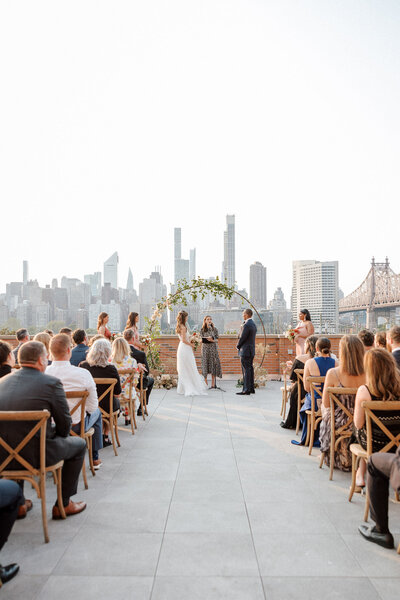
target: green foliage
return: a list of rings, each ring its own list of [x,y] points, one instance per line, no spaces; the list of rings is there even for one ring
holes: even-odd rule
[[[17,330],[22,327],[21,326],[19,320],[14,317],[10,317],[9,319],[2,324],[2,328],[0,330],[0,334],[5,335],[14,335]]]
[[[159,345],[155,342],[155,338],[159,337],[161,334],[160,322],[156,320],[153,324],[152,321],[146,317],[145,320],[144,334],[151,336],[151,341],[146,353],[148,363],[150,369],[154,369],[163,371],[160,355],[160,349]]]
[[[49,329],[53,331],[54,333],[58,333],[58,331],[62,328],[66,326],[64,321],[56,320],[51,320],[47,325],[45,329]]]

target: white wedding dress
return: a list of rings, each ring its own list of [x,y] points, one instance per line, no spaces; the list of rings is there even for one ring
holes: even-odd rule
[[[178,378],[177,393],[183,395],[187,396],[208,395],[206,391],[207,386],[203,378],[198,372],[193,349],[182,341],[181,335],[179,335],[180,342],[178,346],[177,355],[177,364]],[[189,341],[188,333],[186,331],[186,340]]]

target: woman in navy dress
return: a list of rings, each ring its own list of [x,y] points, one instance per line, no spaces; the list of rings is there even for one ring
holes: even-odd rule
[[[297,445],[305,445],[307,434],[307,419],[306,411],[311,409],[311,388],[310,384],[306,379],[311,376],[317,377],[321,376],[325,377],[329,369],[336,367],[338,363],[335,359],[331,357],[331,343],[328,338],[320,337],[316,344],[317,356],[306,361],[304,371],[304,387],[307,393],[302,407],[300,413],[300,419],[302,426],[302,434],[301,441],[292,440],[292,444]],[[318,400],[322,399],[323,383],[319,392],[314,392],[315,410],[318,411]],[[314,437],[314,446],[319,446],[319,429]]]

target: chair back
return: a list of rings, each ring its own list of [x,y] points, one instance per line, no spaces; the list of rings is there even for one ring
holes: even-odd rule
[[[70,391],[66,392],[66,396],[67,400],[72,400],[77,398],[81,399],[70,409],[71,418],[74,413],[80,410],[80,436],[82,437],[85,432],[86,401],[89,394],[89,392],[86,388],[85,390],[75,391]],[[78,436],[71,428],[71,435]]]
[[[47,422],[50,416],[50,412],[47,410],[40,411],[0,411],[0,422],[8,422],[12,424],[16,422],[31,422],[32,426],[29,431],[22,440],[15,442],[15,447],[13,447],[0,435],[0,446],[4,448],[8,455],[0,465],[0,474],[6,478],[8,473],[14,473],[17,469],[7,470],[6,467],[14,460],[21,464],[22,470],[28,472],[30,477],[35,477],[40,475],[44,476],[46,465],[45,455],[46,445],[46,434]],[[32,439],[38,431],[40,434],[39,459],[39,467],[37,468],[20,454]],[[21,479],[27,478],[22,475]]]
[[[108,413],[104,409],[99,406],[101,411],[105,416],[113,414],[113,404],[114,388],[118,380],[114,378],[94,378],[95,385],[104,385],[108,386],[104,391],[98,398],[99,405],[102,400],[109,394],[109,409]]]
[[[365,411],[367,436],[367,452],[370,456],[373,451],[373,442],[378,437],[382,447],[378,452],[393,452],[396,448],[400,446],[400,401],[365,401],[361,404]],[[395,413],[390,415],[387,413]]]
[[[325,380],[325,376],[309,376],[306,381],[310,384],[311,404],[311,414],[314,415],[315,413],[315,397],[316,393],[319,397],[317,399],[317,405],[319,399],[320,401],[318,407],[318,414],[320,410],[321,399],[323,387]]]
[[[126,378],[122,384],[122,380],[121,382],[121,388],[127,386],[128,384],[129,390],[129,400],[133,399],[132,398],[132,391],[134,379],[134,375],[136,371],[136,369],[131,367],[132,368],[128,368],[118,369],[118,374],[121,376],[126,376]]]
[[[353,430],[353,413],[343,403],[340,397],[344,395],[349,396],[356,396],[357,390],[359,388],[335,387],[328,387],[327,391],[330,403],[331,427],[331,433],[336,440],[335,445],[337,445],[342,439],[351,437]],[[336,429],[335,418],[335,413],[337,408],[341,410],[347,417],[346,421]]]
[[[301,391],[302,383],[304,387],[304,369],[295,369],[294,372],[296,373],[297,379],[298,393],[298,397],[300,400],[301,396]]]

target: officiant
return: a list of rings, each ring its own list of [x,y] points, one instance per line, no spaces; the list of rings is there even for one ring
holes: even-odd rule
[[[208,384],[207,377],[211,375],[211,389],[216,389],[216,377],[222,378],[222,373],[218,348],[218,337],[219,337],[217,328],[213,324],[211,316],[206,316],[203,321],[203,324],[200,332],[202,339],[202,373],[205,379],[206,384]]]

